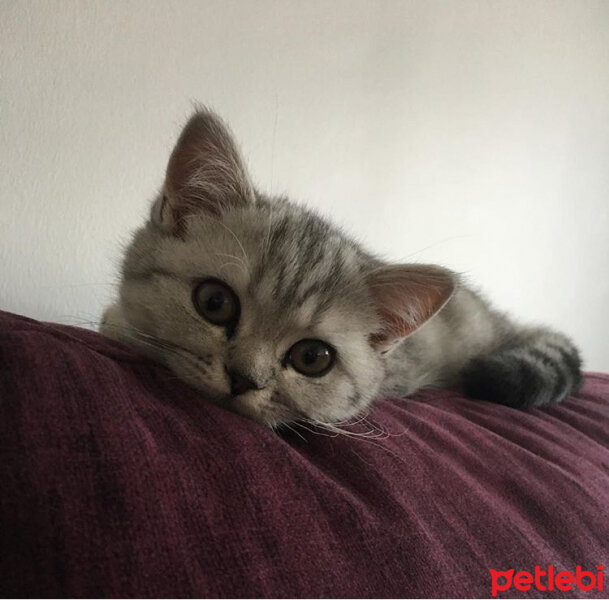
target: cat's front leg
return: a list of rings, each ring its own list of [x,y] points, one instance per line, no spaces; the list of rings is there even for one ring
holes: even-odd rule
[[[577,349],[567,336],[544,327],[523,327],[496,310],[477,293],[461,285],[449,302],[436,316],[406,339],[387,359],[387,371],[383,393],[407,395],[420,388],[460,388],[467,396],[519,408],[541,406],[561,401],[578,388],[581,377],[581,360]]]
[[[520,332],[510,341],[492,352],[475,357],[465,366],[461,374],[461,379],[464,391],[470,397],[488,400],[514,407],[536,407],[562,401],[578,388],[581,378],[581,361],[578,350],[566,336],[546,328],[537,328]]]

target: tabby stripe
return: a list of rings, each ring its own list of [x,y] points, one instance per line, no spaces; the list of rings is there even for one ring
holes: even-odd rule
[[[562,399],[568,392],[570,386],[567,377],[562,369],[559,361],[540,350],[535,348],[530,348],[528,351],[529,356],[533,357],[542,363],[549,371],[553,372],[555,377],[551,392],[551,401]],[[548,373],[546,369],[543,373]]]

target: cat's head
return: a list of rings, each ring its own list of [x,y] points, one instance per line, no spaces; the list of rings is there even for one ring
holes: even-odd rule
[[[137,232],[125,257],[119,302],[101,331],[132,343],[167,366],[184,381],[202,390],[207,398],[270,426],[301,419],[329,422],[347,419],[364,409],[376,395],[383,379],[385,353],[439,310],[453,293],[454,279],[449,272],[438,267],[417,265],[388,265],[376,259],[322,218],[285,200],[265,198],[255,190],[227,127],[212,113],[200,110],[189,120],[169,160],[164,187],[153,206],[148,224]]]

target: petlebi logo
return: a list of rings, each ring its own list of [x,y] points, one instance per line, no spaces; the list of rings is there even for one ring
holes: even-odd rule
[[[502,571],[489,569],[492,578],[491,585],[492,596],[497,597],[498,592],[504,592],[514,588],[520,591],[528,591],[533,587],[540,591],[548,592],[548,598],[554,590],[563,591],[571,591],[575,587],[584,592],[594,590],[604,591],[604,580],[603,573],[605,568],[603,564],[598,564],[595,571],[584,570],[580,565],[576,566],[575,573],[564,570],[557,570],[552,564],[545,567],[536,564],[533,572],[521,570],[517,572],[513,569]]]

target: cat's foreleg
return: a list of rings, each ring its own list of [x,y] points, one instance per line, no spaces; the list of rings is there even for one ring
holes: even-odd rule
[[[439,314],[403,342],[403,347],[388,359],[388,365],[385,392],[407,395],[420,388],[458,387],[471,397],[517,407],[540,406],[563,400],[578,387],[581,377],[581,360],[578,351],[567,336],[544,327],[524,327],[514,322],[505,315],[497,311],[481,296],[462,285]]]
[[[492,401],[515,407],[534,407],[562,401],[578,388],[581,378],[581,361],[578,350],[566,336],[547,328],[540,327],[513,331],[513,335],[504,343],[489,353],[483,353],[471,359],[462,370],[460,379],[465,393],[471,397]]]
[[[457,351],[462,353],[462,363],[458,371],[458,381],[466,395],[515,407],[535,407],[561,401],[578,387],[581,377],[581,360],[577,349],[568,337],[547,327],[525,327],[513,321],[505,315],[493,309],[489,303],[478,294],[468,289],[462,289],[453,299],[447,308],[446,318],[452,323],[451,328],[457,339]]]

